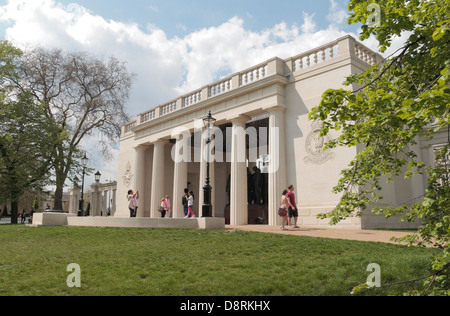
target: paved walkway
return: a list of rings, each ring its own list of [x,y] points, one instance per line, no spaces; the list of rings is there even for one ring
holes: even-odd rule
[[[399,244],[389,240],[393,237],[399,238],[413,233],[406,232],[371,230],[349,230],[318,227],[308,227],[304,226],[298,229],[289,228],[287,231],[282,231],[279,226],[256,225],[240,226],[233,226],[227,225],[226,228],[247,231],[282,234],[287,235],[304,236],[326,238],[350,240],[376,242],[392,243]]]

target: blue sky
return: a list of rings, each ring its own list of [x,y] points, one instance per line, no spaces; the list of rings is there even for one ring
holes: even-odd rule
[[[327,19],[331,5],[329,0],[306,1],[302,0],[281,0],[277,1],[269,0],[230,0],[226,1],[210,0],[154,0],[150,1],[132,0],[112,0],[108,1],[100,0],[65,0],[60,2],[67,5],[75,2],[91,10],[94,14],[98,14],[105,18],[128,23],[132,22],[137,23],[144,29],[148,24],[152,24],[164,30],[169,37],[177,36],[182,37],[201,28],[220,25],[234,16],[245,18],[245,27],[250,30],[256,31],[271,27],[283,21],[290,25],[303,23],[303,12],[315,15],[319,26],[325,28],[330,23]],[[335,0],[338,9],[347,9],[348,0]],[[357,30],[356,26],[342,26],[348,30]]]
[[[226,1],[208,0],[147,0],[0,0],[0,38],[9,40],[21,48],[39,45],[48,48],[60,48],[66,50],[86,51],[100,57],[114,56],[126,62],[130,71],[138,75],[127,106],[128,113],[133,117],[210,83],[221,77],[240,71],[274,57],[287,58],[332,41],[347,34],[358,37],[358,25],[348,26],[346,22],[348,1],[344,0],[230,0]],[[83,145],[92,159],[90,165],[100,170],[106,179],[116,179],[118,148],[112,148],[112,160],[105,160],[96,150],[96,138],[86,140]],[[376,40],[370,39],[363,44],[377,51]],[[394,44],[392,50],[399,46]]]
[[[208,0],[146,0],[0,0],[0,37],[11,41],[20,47],[39,45],[70,50],[85,50],[97,55],[113,55],[130,63],[130,70],[138,74],[138,83],[130,101],[130,114],[134,116],[146,110],[225,76],[273,57],[287,58],[328,42],[348,33],[357,36],[359,25],[347,25],[347,0],[318,0],[314,1],[296,0],[230,0],[226,1]],[[144,73],[141,65],[158,64]],[[160,78],[157,82],[151,77],[159,71]],[[148,89],[148,84],[156,88],[155,90]]]

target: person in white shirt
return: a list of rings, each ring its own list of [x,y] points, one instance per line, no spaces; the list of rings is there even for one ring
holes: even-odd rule
[[[133,195],[133,190],[129,190],[127,196],[128,201],[128,205],[130,212],[130,216],[131,218],[136,217],[137,213],[138,206],[139,192],[137,191]]]
[[[192,191],[189,192],[188,205],[188,213],[186,217],[184,218],[189,218],[192,214],[192,218],[196,217],[195,216],[195,214],[193,210],[194,200],[194,195]]]

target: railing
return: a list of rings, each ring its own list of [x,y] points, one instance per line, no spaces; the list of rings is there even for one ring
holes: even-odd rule
[[[261,64],[250,69],[240,73],[240,85],[243,86],[260,80],[266,77],[266,76],[268,72],[268,63],[264,63],[266,64]]]
[[[270,76],[277,75],[287,76],[286,67],[291,73],[296,73],[337,58],[343,56],[351,55],[370,65],[374,65],[378,61],[380,56],[364,46],[360,44],[350,36],[346,36],[335,41],[296,56],[283,60],[275,58],[230,76],[180,97],[168,103],[159,106],[138,116],[138,120],[125,125],[124,129],[124,133],[130,133],[137,126],[168,115],[183,109],[234,90],[259,81]]]
[[[124,126],[124,133],[126,134],[132,131],[133,128],[136,127],[136,123],[138,122],[135,121],[130,123],[129,123]]]
[[[200,102],[203,100],[203,94],[201,89],[199,90],[198,90],[189,94],[182,98],[183,99],[183,103],[182,107],[185,108],[191,106]]]
[[[292,71],[295,72],[300,71],[313,66],[335,58],[339,56],[338,42],[334,42],[329,44],[301,54],[294,57],[292,57]]]
[[[156,118],[156,110],[154,109],[152,110],[140,115],[140,122],[141,124],[152,120]]]
[[[372,66],[377,62],[376,59],[376,54],[368,49],[364,46],[359,44],[360,43],[355,43],[355,50],[354,55],[363,61],[367,63]]]
[[[214,97],[232,90],[233,86],[232,77],[227,77],[229,78],[223,79],[216,83],[209,86],[208,87],[208,96],[209,98]]]
[[[164,105],[160,106],[160,116],[163,116],[171,113],[176,111],[177,109],[177,100],[170,102]]]

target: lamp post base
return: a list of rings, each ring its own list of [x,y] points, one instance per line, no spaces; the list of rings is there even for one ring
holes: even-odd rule
[[[212,187],[208,184],[203,187],[204,195],[204,199],[202,209],[202,217],[212,217],[212,213],[211,196]]]
[[[202,217],[207,218],[208,218],[212,217],[212,205],[205,205],[205,203],[202,207]]]

